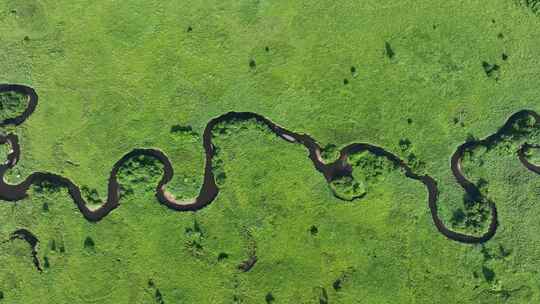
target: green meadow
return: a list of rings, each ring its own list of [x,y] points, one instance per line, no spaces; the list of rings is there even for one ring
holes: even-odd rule
[[[467,140],[483,138],[497,131],[511,114],[523,109],[540,112],[540,2],[536,0],[449,1],[325,0],[156,1],[0,0],[0,83],[24,84],[34,88],[40,98],[35,112],[22,125],[2,127],[0,133],[18,134],[22,157],[4,179],[15,185],[37,170],[63,175],[79,186],[89,205],[96,208],[106,200],[108,175],[116,161],[134,148],[158,148],[168,156],[174,168],[174,178],[166,188],[179,200],[197,196],[202,183],[205,157],[202,143],[203,131],[209,120],[230,111],[255,112],[292,131],[311,135],[324,149],[322,157],[328,161],[335,160],[341,147],[359,142],[375,144],[399,156],[418,173],[431,175],[439,186],[439,212],[445,224],[453,230],[476,235],[485,231],[489,219],[482,204],[471,204],[450,170],[450,156]],[[540,144],[540,130],[533,130],[522,137],[511,137],[491,149],[471,151],[463,161],[463,171],[497,207],[500,222],[495,236],[484,244],[464,244],[446,238],[435,228],[428,205],[426,188],[386,162],[368,153],[349,155],[354,177],[329,183],[315,170],[304,146],[288,142],[254,121],[227,123],[214,132],[213,142],[218,152],[213,162],[220,194],[208,207],[194,212],[177,212],[158,203],[154,189],[163,172],[161,164],[146,157],[133,158],[120,169],[121,205],[98,223],[85,220],[64,187],[33,185],[26,199],[16,202],[0,201],[0,303],[132,303],[136,304],[227,303],[363,303],[372,304],[415,303],[483,303],[526,304],[540,302],[540,176],[526,169],[515,154],[521,142]],[[14,93],[1,93],[0,98],[0,121],[23,112],[28,100]],[[36,271],[28,243],[18,239],[8,242],[12,231],[25,227],[40,239],[37,253],[43,272]],[[540,165],[540,148],[526,151],[530,162]],[[238,267],[255,253],[256,264],[247,273]],[[10,147],[0,144],[0,163],[6,158]]]

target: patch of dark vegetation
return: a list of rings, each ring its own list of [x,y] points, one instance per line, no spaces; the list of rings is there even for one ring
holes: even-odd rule
[[[366,190],[364,184],[357,181],[351,176],[343,176],[336,178],[329,183],[329,185],[334,194],[339,198],[347,201],[351,201],[362,197],[366,194]]]
[[[339,156],[339,152],[338,147],[334,144],[327,144],[321,148],[321,158],[326,162],[331,162],[338,158]]]
[[[256,67],[256,61],[254,59],[250,59],[249,62],[249,66],[251,69],[255,69]]]
[[[411,152],[411,153],[408,154],[406,158],[407,162],[411,168],[417,172],[422,172],[424,171],[426,166],[425,162],[420,160],[415,154]]]
[[[44,264],[43,264],[45,269],[49,269],[50,268],[50,264],[49,260],[47,256],[44,256],[43,261],[44,259]]]
[[[34,193],[34,194],[39,195],[45,197],[51,196],[59,192],[61,187],[60,185],[46,180],[43,180],[36,183],[32,186]]]
[[[349,84],[349,80],[348,79],[344,79],[343,82],[344,85],[348,85]]]
[[[384,173],[386,173],[394,169],[397,169],[395,165],[389,162],[383,157],[378,156],[368,151],[363,151],[363,152],[351,154],[347,160],[355,169],[358,167],[363,174],[366,182],[374,181]]]
[[[215,179],[217,185],[221,187],[225,184],[227,177],[226,173],[225,173],[223,160],[218,157],[220,156],[215,156],[213,160],[212,167],[212,171],[214,175]]]
[[[458,112],[456,117],[453,118],[453,122],[455,125],[459,123],[460,127],[464,127],[465,126],[465,122],[466,112],[462,110]]]
[[[3,121],[7,119],[16,117],[21,115],[25,111],[29,104],[29,100],[28,96],[19,92],[13,91],[5,91],[0,93],[0,121]]]
[[[185,245],[186,249],[190,252],[192,256],[197,257],[201,257],[203,254],[203,243],[205,239],[205,234],[203,230],[197,220],[198,219],[194,219],[192,227],[185,227],[185,234],[186,238]]]
[[[323,287],[322,286],[319,290],[319,304],[328,304],[328,293],[327,293],[325,288]]]
[[[225,260],[229,258],[229,255],[227,253],[223,252],[219,253],[219,254],[217,258],[218,261],[222,261]]]
[[[270,292],[268,292],[265,297],[265,300],[267,304],[273,303],[275,300],[275,299],[272,293]]]
[[[505,128],[502,132],[503,140],[519,140],[534,134],[538,135],[539,131],[536,125],[540,122],[536,121],[535,117],[527,115],[517,119],[509,128]],[[497,143],[492,143],[494,144],[489,146],[495,145]]]
[[[103,202],[100,197],[98,192],[96,189],[90,188],[87,186],[85,185],[81,187],[81,193],[87,201],[88,203],[96,205],[104,203]]]
[[[193,30],[192,26],[188,26],[187,30],[185,30],[189,33],[193,31]]]
[[[57,243],[58,242],[54,239],[53,239],[48,242],[48,246],[51,251],[54,252],[64,253],[65,251],[65,247],[62,239]]]
[[[409,125],[413,123],[413,120],[411,118],[407,118],[407,122]]]
[[[350,277],[354,272],[355,271],[353,268],[349,268],[340,275],[332,284],[333,289],[337,292],[338,292],[342,289],[344,284],[348,281]]]
[[[163,165],[156,159],[152,157],[144,155],[138,155],[128,160],[120,167],[117,175],[120,186],[121,194],[124,195],[129,195],[133,194],[135,190],[148,191],[154,191],[154,184],[161,178],[163,171]]]
[[[504,246],[500,244],[495,248],[489,248],[485,245],[482,245],[480,252],[482,253],[484,260],[484,262],[488,262],[492,260],[502,260],[506,258],[512,254],[512,251],[508,249],[504,248]]]
[[[309,230],[311,234],[312,235],[314,236],[318,234],[319,231],[317,227],[318,226],[312,225]]]
[[[385,42],[385,52],[386,56],[390,59],[393,59],[395,55],[395,53],[391,46],[388,42]]]
[[[235,134],[239,132],[250,130],[254,130],[259,131],[266,134],[271,134],[276,135],[275,133],[271,132],[269,128],[260,118],[250,117],[246,115],[248,117],[243,117],[243,115],[236,116],[231,116],[226,119],[215,124],[212,128],[212,138],[219,138],[224,137]]]
[[[482,273],[484,277],[487,282],[491,283],[494,281],[495,277],[495,272],[491,269],[485,266],[482,266]]]
[[[454,211],[451,218],[451,222],[454,228],[463,230],[475,234],[480,233],[485,230],[491,212],[489,205],[492,203],[486,197],[488,190],[488,184],[486,180],[480,179],[477,183],[476,190],[471,189],[471,193],[466,193],[463,198],[463,207]]]
[[[401,151],[403,152],[408,151],[411,147],[411,142],[408,138],[404,138],[399,140],[399,146]]]
[[[0,291],[0,300],[3,300],[4,299],[4,295],[3,291]]]
[[[157,289],[156,287],[155,295],[154,293],[155,303],[158,304],[165,304],[162,293],[161,292],[158,287]]]
[[[188,133],[193,132],[192,127],[188,125],[187,126],[177,125],[179,124],[171,126],[170,132],[173,133]]]
[[[491,78],[494,77],[497,79],[498,79],[499,69],[500,71],[500,66],[494,63],[495,64],[491,64],[485,61],[483,61],[482,64],[483,69],[486,74],[486,76]]]
[[[85,238],[84,243],[84,248],[88,251],[94,251],[95,249],[95,244],[94,240],[90,237],[89,236]]]
[[[355,78],[358,76],[358,72],[356,67],[355,66],[351,66],[350,71],[352,77]]]
[[[328,296],[327,292],[325,288],[321,287],[319,291],[319,304],[328,304]]]
[[[526,160],[532,164],[540,165],[540,145],[530,145],[528,144],[523,147],[523,154]]]
[[[362,197],[369,192],[370,185],[371,185],[384,180],[384,174],[389,172],[397,168],[397,164],[390,161],[386,158],[375,154],[369,151],[363,151],[354,153],[348,155],[347,161],[351,166],[353,171],[351,175],[346,174],[335,181],[332,181],[330,185],[339,190],[340,196],[337,196],[343,199],[351,198],[353,199]]]
[[[47,202],[46,202],[42,204],[42,211],[45,212],[49,212],[49,206]]]
[[[266,53],[267,52],[271,51],[270,50],[270,49],[267,45],[265,48]]]
[[[156,304],[165,304],[165,302],[163,298],[163,296],[159,288],[158,289],[153,279],[149,279],[147,285],[148,283],[148,288],[152,289],[156,289],[155,290],[153,294],[154,296],[154,300]]]
[[[504,59],[504,61],[508,60],[508,55],[506,53],[502,53],[501,57],[503,61]]]
[[[171,136],[175,139],[183,141],[192,142],[199,142],[200,138],[198,133],[194,131],[190,125],[183,125],[177,124],[172,126],[171,125],[170,132]]]
[[[500,33],[496,36],[500,39],[503,39],[504,37],[503,33]]]

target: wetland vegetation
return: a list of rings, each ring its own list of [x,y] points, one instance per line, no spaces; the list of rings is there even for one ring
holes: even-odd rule
[[[5,181],[21,190],[3,187],[0,211],[0,303],[518,303],[539,302],[538,270],[540,179],[538,69],[536,54],[540,40],[532,29],[539,27],[538,5],[534,1],[452,2],[347,1],[339,5],[330,1],[269,3],[256,1],[178,3],[173,1],[86,3],[59,1],[0,0],[1,83],[23,84],[0,89],[1,153]],[[216,191],[205,196],[200,191],[212,176]]]

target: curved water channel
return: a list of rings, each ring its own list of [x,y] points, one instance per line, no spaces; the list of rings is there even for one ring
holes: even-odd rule
[[[219,193],[212,168],[212,160],[215,153],[215,147],[212,142],[212,130],[218,124],[224,122],[253,119],[269,128],[275,134],[287,142],[303,145],[308,150],[308,156],[316,170],[320,172],[328,182],[346,176],[352,176],[352,167],[347,161],[349,155],[360,152],[367,151],[379,157],[384,157],[404,171],[406,177],[420,182],[425,185],[428,196],[428,204],[434,224],[440,233],[452,240],[464,243],[482,243],[494,236],[498,226],[496,205],[488,200],[490,211],[490,222],[487,231],[479,236],[453,231],[446,226],[439,216],[437,205],[439,193],[436,180],[428,175],[416,174],[409,165],[395,154],[381,147],[368,143],[353,143],[342,148],[338,159],[331,163],[325,163],[321,156],[321,147],[311,136],[287,130],[261,115],[249,112],[228,112],[209,121],[204,129],[203,138],[203,146],[205,154],[204,179],[198,196],[190,201],[178,201],[166,190],[166,186],[172,179],[174,174],[172,165],[167,156],[160,150],[148,148],[136,148],[125,154],[113,165],[108,181],[108,193],[106,202],[97,209],[90,209],[81,194],[81,189],[68,178],[54,173],[46,172],[34,172],[20,183],[15,185],[7,183],[4,178],[7,171],[16,165],[21,153],[18,138],[15,134],[0,135],[0,144],[9,144],[11,149],[6,162],[0,166],[0,199],[7,201],[18,201],[25,198],[31,185],[45,181],[66,187],[70,196],[84,217],[91,222],[99,221],[119,206],[120,194],[120,186],[117,179],[118,170],[131,158],[142,155],[156,158],[163,166],[164,172],[156,187],[156,196],[159,202],[171,209],[179,211],[196,211],[212,203]],[[503,135],[508,134],[515,122],[529,116],[535,119],[535,127],[540,127],[540,115],[534,111],[523,110],[512,114],[498,131],[483,139],[469,141],[457,147],[450,160],[451,171],[458,183],[470,197],[484,198],[477,186],[466,178],[461,167],[461,162],[465,153],[479,146],[488,146],[502,140]],[[0,122],[0,126],[21,124],[32,114],[38,104],[38,96],[32,88],[22,85],[5,84],[0,86],[0,92],[13,91],[27,95],[29,99],[28,106],[21,115]],[[517,155],[524,167],[535,173],[540,174],[540,166],[530,163],[525,156],[525,150],[540,146],[526,143],[517,150]],[[37,242],[30,243],[34,249]]]

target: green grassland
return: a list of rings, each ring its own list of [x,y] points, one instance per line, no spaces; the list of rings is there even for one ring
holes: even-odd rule
[[[39,95],[37,111],[21,126],[3,128],[19,135],[23,155],[7,179],[16,184],[34,171],[50,171],[66,176],[82,187],[88,202],[97,206],[105,199],[110,168],[122,155],[136,147],[156,147],[167,153],[176,174],[168,188],[178,199],[196,196],[202,181],[204,161],[201,133],[209,120],[228,111],[257,112],[289,130],[308,133],[326,148],[323,157],[333,159],[340,147],[357,141],[381,145],[437,180],[440,190],[440,212],[446,224],[456,230],[481,233],[486,225],[481,210],[471,210],[451,172],[449,160],[456,147],[471,138],[482,138],[496,131],[512,113],[525,108],[540,112],[540,19],[537,1],[500,0],[486,1],[385,1],[380,0],[344,1],[160,1],[0,0],[0,83],[21,83],[33,87]],[[34,186],[28,199],[15,203],[0,201],[0,240],[6,240],[15,229],[26,227],[40,238],[38,254],[44,269],[41,274],[33,267],[28,244],[19,240],[0,244],[0,303],[438,303],[537,303],[540,299],[540,208],[540,177],[524,168],[513,151],[504,143],[490,151],[474,151],[464,162],[465,172],[497,205],[500,225],[494,238],[481,245],[466,245],[445,238],[432,224],[425,187],[372,155],[352,155],[354,180],[341,180],[329,186],[322,175],[315,170],[303,146],[288,143],[254,122],[227,124],[213,139],[219,151],[215,161],[220,194],[210,206],[196,212],[175,212],[159,204],[153,193],[162,171],[160,164],[144,158],[134,159],[121,169],[122,205],[97,224],[85,220],[64,190],[48,185]],[[1,96],[0,120],[20,111],[16,96]],[[248,273],[237,268],[254,250],[259,260]],[[540,149],[529,150],[530,160],[540,165]],[[333,196],[330,187],[337,189],[345,201]],[[4,144],[0,154],[3,160],[8,150]],[[536,135],[527,139],[540,144]]]

